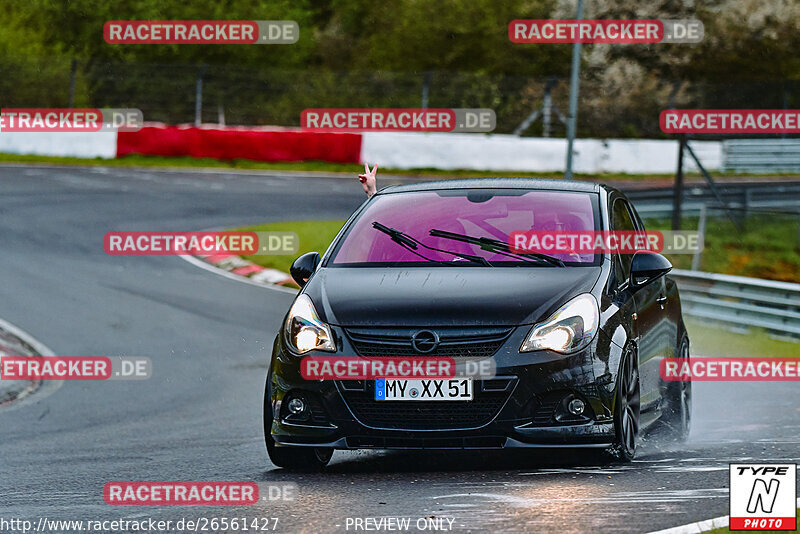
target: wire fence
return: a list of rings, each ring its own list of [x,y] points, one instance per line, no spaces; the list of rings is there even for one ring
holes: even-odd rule
[[[198,122],[237,125],[299,126],[301,112],[308,108],[333,107],[387,107],[492,108],[497,115],[497,134],[518,131],[521,135],[564,137],[569,88],[569,81],[552,76],[542,77],[455,72],[330,71],[321,69],[289,70],[222,65],[43,60],[37,62],[0,59],[0,105],[6,107],[131,107],[141,109],[147,121],[181,124]],[[716,84],[681,82],[666,80],[599,80],[587,75],[581,80],[578,122],[578,137],[669,138],[659,130],[658,114],[666,108],[797,108],[800,104],[800,81]],[[535,118],[524,128],[519,128],[527,119]]]
[[[666,254],[676,268],[697,271],[721,272],[800,284],[800,208],[797,204],[800,200],[795,196],[795,205],[781,208],[730,205],[723,208],[713,202],[698,202],[695,209],[685,209],[681,229],[698,231],[704,244],[702,250],[694,254]],[[659,209],[655,206],[637,205],[637,210],[645,221],[648,230],[669,230],[673,223],[668,215],[669,208]],[[735,218],[735,223],[729,217],[732,212]]]

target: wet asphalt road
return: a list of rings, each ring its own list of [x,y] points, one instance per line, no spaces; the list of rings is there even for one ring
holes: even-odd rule
[[[126,518],[278,517],[277,532],[345,532],[348,518],[391,516],[411,518],[412,532],[419,517],[452,519],[452,532],[646,532],[727,514],[728,462],[748,460],[797,462],[800,442],[800,412],[795,383],[696,383],[694,393],[694,427],[690,443],[671,449],[645,442],[634,464],[615,466],[598,453],[573,451],[451,452],[337,452],[324,474],[289,474],[274,468],[266,458],[261,429],[261,406],[269,347],[292,295],[219,277],[173,256],[108,256],[102,251],[103,234],[113,230],[193,230],[292,219],[344,219],[364,198],[356,180],[242,173],[196,173],[115,169],[0,166],[0,317],[21,327],[61,356],[147,356],[153,360],[153,377],[147,381],[75,382],[49,385],[15,406],[0,411],[0,518],[93,520]],[[265,501],[248,507],[111,507],[102,500],[103,485],[111,480],[252,480],[262,484],[290,481],[298,484],[295,501]]]

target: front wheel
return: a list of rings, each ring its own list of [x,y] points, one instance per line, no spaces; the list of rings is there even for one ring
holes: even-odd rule
[[[329,462],[333,453],[333,448],[305,447],[276,447],[273,437],[266,437],[268,454],[272,463],[279,467],[296,471],[318,471],[325,467]]]
[[[638,356],[635,348],[629,346],[624,352],[617,381],[617,387],[614,417],[615,435],[615,443],[610,451],[619,461],[630,462],[635,457],[639,427],[640,403],[640,385],[638,367]]]
[[[269,388],[269,375],[268,373],[263,405],[263,425],[265,442],[268,455],[273,464],[279,467],[296,471],[318,471],[324,468],[329,462],[333,454],[333,448],[299,447],[278,447],[271,433],[273,418],[273,413]]]

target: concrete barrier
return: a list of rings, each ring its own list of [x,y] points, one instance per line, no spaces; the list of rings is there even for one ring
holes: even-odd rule
[[[109,159],[117,157],[117,131],[103,131],[101,132],[0,132],[0,153],[21,154],[85,158],[100,158]]]
[[[566,158],[566,140],[549,138],[524,138],[502,134],[391,132],[341,133],[325,132],[310,132],[292,128],[205,127],[150,125],[137,132],[55,133],[0,133],[0,152],[86,158],[113,158],[128,154],[207,157],[231,160],[239,158],[261,161],[322,161],[344,163],[378,163],[381,167],[403,169],[486,170],[512,174],[516,172],[563,172]],[[596,174],[608,172],[638,174],[673,174],[677,165],[678,142],[674,140],[577,139],[574,148],[574,170],[579,173]],[[723,150],[721,141],[692,141],[691,145],[706,168],[712,172],[722,167]],[[697,167],[686,153],[684,162],[686,171],[696,171]]]
[[[521,138],[511,135],[493,135],[477,134],[366,132],[363,136],[361,159],[368,162],[377,162],[386,167],[409,169],[422,168],[542,172],[560,172],[564,170],[567,144],[565,139],[539,138]],[[678,143],[672,140],[577,139],[574,146],[574,172],[591,174],[607,172],[630,173],[674,173],[677,167]],[[718,170],[722,162],[722,144],[716,141],[692,141],[692,146],[703,164],[709,170]],[[698,170],[696,166],[686,153],[684,160],[686,171]]]

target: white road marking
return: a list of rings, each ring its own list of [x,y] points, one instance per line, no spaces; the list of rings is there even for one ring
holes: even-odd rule
[[[694,467],[684,466],[669,466],[656,469],[652,472],[659,473],[684,472],[703,472],[724,471],[728,471],[728,466],[705,467],[701,466]]]
[[[729,516],[726,515],[702,521],[687,524],[658,531],[651,532],[647,534],[698,534],[720,528],[725,528],[729,526]],[[796,504],[799,509],[800,507],[800,499],[798,499]]]
[[[255,282],[246,277],[240,276],[218,268],[191,255],[180,255],[178,256],[191,264],[221,276],[258,287],[296,295],[298,292],[297,290],[280,286]]]
[[[461,493],[442,495],[430,497],[435,500],[444,499],[457,499],[480,498],[522,507],[539,506],[554,503],[574,503],[597,504],[612,503],[616,504],[627,503],[680,503],[688,500],[707,499],[719,499],[726,498],[728,494],[728,488],[700,488],[702,489],[678,490],[661,490],[634,492],[625,492],[613,493],[603,497],[551,498],[526,498],[512,495],[493,493]]]

